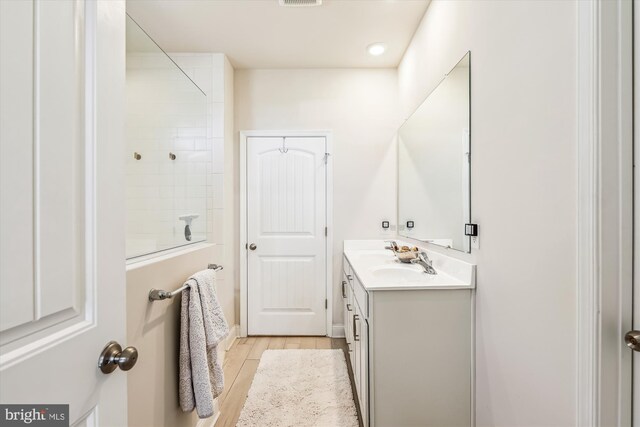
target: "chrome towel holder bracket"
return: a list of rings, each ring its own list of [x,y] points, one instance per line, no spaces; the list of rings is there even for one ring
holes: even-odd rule
[[[149,301],[154,301],[161,300],[170,299],[179,294],[189,286],[184,284],[183,286],[173,291],[168,291],[156,289],[155,288],[150,290],[148,298],[149,298]],[[222,266],[215,264],[209,264],[207,269],[211,269],[215,271],[220,271],[224,268]]]

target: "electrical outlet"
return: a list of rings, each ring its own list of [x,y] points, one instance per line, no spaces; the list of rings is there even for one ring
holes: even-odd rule
[[[472,236],[470,237],[471,241],[471,248],[474,249],[479,249],[479,236]]]

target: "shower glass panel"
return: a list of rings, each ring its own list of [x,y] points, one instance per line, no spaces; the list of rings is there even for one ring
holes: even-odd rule
[[[127,217],[126,252],[128,259],[194,243],[205,241],[207,233],[207,172],[211,169],[212,151],[207,139],[207,112],[206,95],[172,59],[154,42],[134,20],[127,16],[126,33],[126,137],[127,141],[126,184]]]

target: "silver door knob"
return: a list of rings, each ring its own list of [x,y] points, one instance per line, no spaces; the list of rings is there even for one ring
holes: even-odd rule
[[[625,334],[625,341],[628,347],[635,351],[640,351],[640,331],[634,330],[630,331]]]
[[[253,243],[249,245],[249,249],[252,250],[252,251],[257,249],[257,245],[254,243]]]
[[[122,371],[127,371],[134,367],[138,359],[138,350],[134,347],[127,347],[123,350],[121,346],[115,341],[110,341],[105,347],[99,357],[98,366],[101,371],[105,374],[109,374],[119,367]]]

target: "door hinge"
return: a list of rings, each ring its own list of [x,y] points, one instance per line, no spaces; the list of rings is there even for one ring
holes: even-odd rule
[[[325,299],[325,309],[328,309],[328,299]]]
[[[328,227],[325,227],[325,236],[328,236]]]
[[[324,158],[324,163],[327,164],[328,164],[328,160],[330,155],[330,153],[326,152]]]

